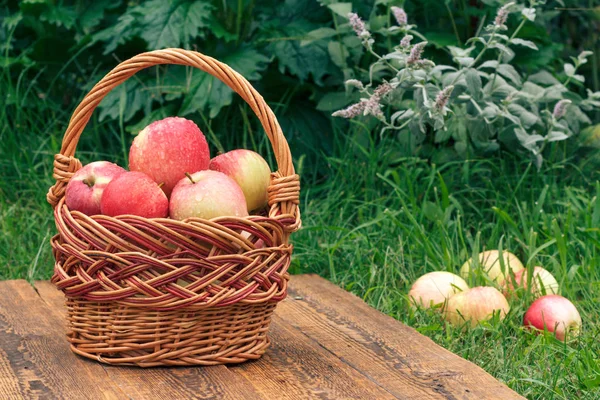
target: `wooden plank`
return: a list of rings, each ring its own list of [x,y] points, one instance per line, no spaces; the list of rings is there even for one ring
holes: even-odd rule
[[[464,398],[469,399],[522,399],[519,395],[495,379],[481,368],[438,346],[433,341],[401,323],[373,309],[357,297],[315,275],[292,276],[289,297],[278,306],[277,313],[285,322],[299,330],[351,366],[360,371],[399,398],[430,399]]]
[[[231,371],[226,366],[199,367],[154,368],[142,369],[135,367],[103,366],[107,377],[125,393],[131,398],[140,399],[165,399],[170,400],[187,398],[192,399],[209,399],[213,398],[239,400],[241,394],[248,399],[257,399],[261,398],[252,385],[242,376]],[[47,302],[53,312],[58,313],[63,320],[66,316],[66,308],[64,304],[64,295],[49,282],[41,281],[35,284],[37,290],[43,300]],[[64,356],[73,359],[81,359],[70,352]]]
[[[93,368],[86,367],[86,363],[80,360],[65,362],[65,355],[69,354],[68,344],[64,337],[63,322],[54,318],[48,307],[38,296],[31,285],[24,280],[0,282],[0,341],[2,349],[0,353],[0,364],[4,378],[9,380],[9,385],[1,384],[10,391],[4,399],[32,398],[63,399],[121,399],[127,396],[104,379],[105,374],[101,367]],[[13,392],[16,385],[19,392]]]
[[[392,395],[362,374],[346,364],[299,331],[291,327],[275,314],[269,332],[272,343],[266,354],[260,359],[254,362],[229,367],[244,376],[252,382],[258,392],[268,399],[303,399],[396,399]]]

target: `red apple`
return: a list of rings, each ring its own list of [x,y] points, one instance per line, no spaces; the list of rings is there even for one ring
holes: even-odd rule
[[[133,171],[122,174],[110,182],[104,191],[101,201],[101,213],[110,216],[126,215],[126,214],[142,216],[148,218],[156,218],[167,217],[169,204],[168,199],[157,183],[144,173]]]
[[[508,269],[512,270],[515,274],[524,268],[524,266],[516,256],[510,252],[504,251],[503,254],[504,267],[507,270],[503,270],[500,261],[500,253],[496,249],[479,253],[479,265],[483,272],[492,280],[499,284],[503,284],[506,278]],[[469,276],[472,272],[472,265],[473,261],[470,259],[461,267],[460,274],[464,279],[468,280]]]
[[[475,326],[480,322],[490,319],[497,312],[501,320],[505,318],[510,309],[508,302],[501,292],[492,287],[476,287],[469,290],[453,295],[448,301],[444,315],[446,320],[452,324],[457,325],[461,325],[466,322],[469,322],[471,326]]]
[[[459,292],[469,290],[467,283],[463,279],[456,275],[449,272],[439,271],[425,274],[416,280],[412,286],[408,294],[409,298],[413,304],[425,308],[430,308],[444,303],[453,295]]]
[[[158,183],[163,183],[162,189],[168,197],[174,186],[184,177],[186,172],[190,173],[207,169],[210,161],[210,156],[207,142],[202,132],[194,122],[183,118],[175,117],[170,117],[152,123],[142,130],[134,140],[129,152],[129,167],[131,171],[139,171],[145,173]]]
[[[532,292],[535,297],[542,296],[546,294],[558,294],[559,290],[559,284],[551,273],[543,268],[536,265],[532,273],[533,285]],[[504,289],[505,295],[510,295],[515,289],[515,287],[522,287],[527,290],[529,290],[528,279],[528,269],[523,269],[514,274],[514,284],[512,278],[506,279]]]
[[[174,188],[171,195],[169,208],[171,218],[181,220],[191,217],[196,217],[208,219],[224,216],[230,216],[243,217],[248,216],[247,205],[242,191],[238,184],[231,178],[220,172],[209,170],[202,170],[180,180]]]
[[[101,198],[104,191],[109,182],[126,171],[121,167],[107,161],[97,161],[86,165],[77,171],[71,178],[67,185],[65,195],[65,201],[68,208],[74,211],[79,211],[87,215],[95,215],[101,213],[100,204]]]
[[[534,301],[524,315],[523,325],[541,331],[545,329],[554,334],[557,339],[564,341],[568,334],[569,337],[577,336],[581,330],[582,321],[579,313],[575,306],[568,299],[556,294],[543,296]]]
[[[249,212],[264,207],[267,203],[267,189],[270,183],[270,177],[271,171],[269,165],[259,154],[249,150],[242,149],[238,149],[214,157],[210,162],[209,169],[224,173],[236,181],[243,191],[248,207]]]

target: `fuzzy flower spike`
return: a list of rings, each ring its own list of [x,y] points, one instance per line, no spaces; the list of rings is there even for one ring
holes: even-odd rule
[[[355,13],[349,13],[348,16],[349,22],[352,28],[355,32],[357,36],[363,39],[365,38],[369,38],[371,36],[369,32],[366,28],[365,24],[359,16]]]
[[[395,19],[400,27],[405,27],[407,24],[407,16],[406,12],[402,8],[394,6],[390,8]]]

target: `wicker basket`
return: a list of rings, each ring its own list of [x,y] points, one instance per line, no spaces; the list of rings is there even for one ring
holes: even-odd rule
[[[295,174],[288,145],[274,114],[249,82],[225,64],[197,52],[178,49],[166,49],[141,54],[121,63],[101,80],[82,101],[73,114],[64,137],[60,153],[55,156],[53,176],[57,182],[49,189],[48,200],[53,207],[58,234],[50,240],[56,261],[52,282],[65,293],[68,313],[68,338],[73,352],[108,364],[133,365],[144,367],[171,365],[210,365],[242,362],[260,357],[269,345],[267,333],[274,308],[286,295],[292,247],[289,243],[289,235],[300,227],[299,198],[299,177]],[[279,170],[272,175],[268,193],[268,213],[241,218],[224,217],[208,220],[193,218],[182,221],[163,218],[151,219],[128,215],[113,217],[101,215],[89,216],[68,209],[64,201],[65,187],[74,172],[82,166],[74,154],[79,138],[94,110],[107,93],[140,70],[160,64],[175,64],[199,68],[224,82],[244,99],[258,117],[273,147]],[[256,246],[259,239],[265,244]]]

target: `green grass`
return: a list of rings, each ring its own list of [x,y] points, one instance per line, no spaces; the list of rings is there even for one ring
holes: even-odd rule
[[[309,154],[302,163],[303,185],[301,202],[304,228],[293,237],[295,248],[292,271],[296,273],[315,272],[356,294],[376,308],[413,327],[446,348],[474,362],[527,398],[545,399],[600,398],[599,298],[600,294],[600,177],[587,158],[545,164],[541,172],[517,157],[504,155],[484,160],[432,165],[426,161],[403,156],[397,142],[391,139],[375,144],[365,133],[365,126],[355,125],[343,135],[339,130],[333,156],[316,158]],[[57,152],[69,115],[59,107],[39,100],[33,86],[18,88],[6,78],[0,86],[18,99],[0,109],[0,279],[49,279],[53,262],[48,240],[55,232],[50,207],[44,197],[52,181],[52,155]],[[529,268],[540,264],[552,272],[560,282],[562,294],[572,300],[580,310],[584,323],[582,336],[566,345],[549,336],[534,336],[521,328],[522,314],[531,300],[526,294],[512,302],[508,318],[465,330],[445,325],[438,313],[410,309],[406,294],[412,282],[423,273],[438,270],[456,272],[470,256],[482,250],[501,248],[513,251]],[[77,152],[82,161],[108,159],[125,165],[123,150],[132,139],[123,127],[92,121]],[[230,138],[231,130],[217,124],[210,128],[225,149],[252,142],[266,155],[267,143],[255,126],[246,122],[245,108],[221,115],[240,129],[236,139]],[[472,276],[470,285],[489,284],[482,276]]]

